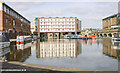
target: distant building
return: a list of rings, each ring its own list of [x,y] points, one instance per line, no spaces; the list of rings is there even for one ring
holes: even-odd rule
[[[4,31],[9,33],[10,34],[10,38],[16,38],[17,35],[29,35],[30,33],[30,21],[28,20],[13,9],[3,2],[0,1],[0,31]]]
[[[117,26],[120,25],[120,21],[119,23],[120,19],[119,17],[120,15],[119,14],[116,14],[105,18],[101,21],[103,21],[103,29],[109,29],[113,26]]]
[[[87,29],[88,30],[83,30],[81,31],[81,35],[87,35],[91,34],[92,31]]]
[[[81,29],[81,21],[76,18],[78,17],[39,17],[35,19],[36,25],[36,33],[37,31],[38,33],[37,28],[39,24],[40,31],[39,29],[40,33],[47,33],[48,37],[49,38],[53,38],[54,37],[61,38],[59,37],[65,34],[79,34]]]
[[[87,28],[83,28],[83,30],[81,30],[81,35],[96,35],[94,33],[95,31],[99,31],[101,29],[96,28],[98,29]]]

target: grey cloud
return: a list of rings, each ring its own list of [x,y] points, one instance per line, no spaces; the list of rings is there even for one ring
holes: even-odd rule
[[[118,2],[120,0],[3,0],[6,2]]]
[[[46,16],[46,17],[49,16],[73,16],[73,17],[75,16],[79,18],[81,21],[82,19],[82,27],[84,28],[88,27],[97,28],[102,28],[102,20],[103,18],[113,14],[117,13],[117,8],[118,6],[116,2],[89,2],[63,2],[59,3],[55,2],[47,2],[49,3],[43,2],[44,3],[40,2],[32,2],[34,3],[30,2],[26,3],[27,2],[18,3],[20,2],[16,3],[16,2],[14,3],[10,3],[10,6],[14,7],[15,9],[27,17],[32,23],[33,25],[34,23],[34,21],[35,17]]]

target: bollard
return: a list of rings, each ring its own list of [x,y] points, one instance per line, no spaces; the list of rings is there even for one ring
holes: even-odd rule
[[[24,36],[20,36],[20,44],[24,44]]]
[[[19,44],[20,40],[20,37],[19,39],[20,36],[17,36],[16,44]]]

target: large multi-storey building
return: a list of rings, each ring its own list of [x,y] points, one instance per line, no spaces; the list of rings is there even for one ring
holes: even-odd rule
[[[0,31],[4,31],[10,33],[10,38],[14,38],[18,35],[29,35],[30,33],[30,21],[28,20],[13,9],[3,2],[0,1]]]
[[[79,35],[81,28],[81,21],[76,18],[78,17],[39,17],[35,19],[36,23],[36,31],[40,31],[40,33],[47,33],[49,39],[50,38],[55,37],[60,38],[61,35],[68,34],[77,34],[78,33]],[[40,29],[37,29],[38,28]]]
[[[105,18],[101,21],[103,21],[103,29],[110,29],[112,25],[113,26],[117,26],[120,25],[119,19],[120,20],[119,16],[120,16],[119,14],[116,14]]]

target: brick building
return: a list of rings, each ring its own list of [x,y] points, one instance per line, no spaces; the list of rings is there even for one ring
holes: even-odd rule
[[[79,34],[81,29],[81,21],[76,18],[78,17],[39,17],[35,19],[36,25],[36,31],[39,30],[41,34],[42,33],[47,33],[48,38],[54,38],[52,37],[60,38],[62,35],[67,34]],[[37,29],[38,26],[40,29]]]
[[[11,39],[12,38],[16,38],[17,35],[29,35],[30,33],[30,21],[28,20],[13,9],[3,2],[0,1],[0,31],[4,31],[9,33]]]
[[[112,25],[113,26],[117,26],[120,25],[119,19],[120,20],[119,16],[120,16],[119,14],[116,14],[105,18],[101,21],[103,21],[103,29],[110,29]]]

